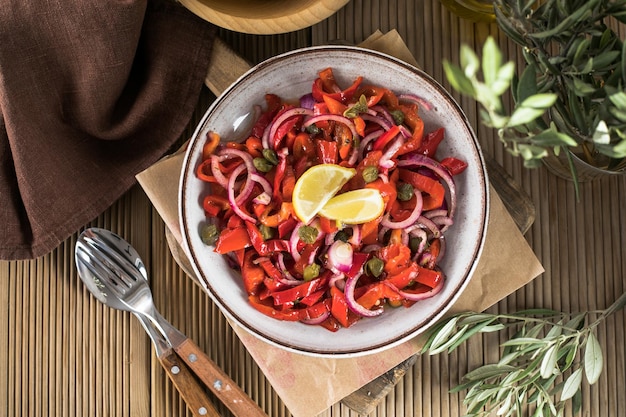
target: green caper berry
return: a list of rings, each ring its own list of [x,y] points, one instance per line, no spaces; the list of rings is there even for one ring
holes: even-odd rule
[[[275,166],[269,162],[269,161],[262,157],[257,157],[253,159],[253,163],[256,169],[261,172],[268,172]]]
[[[384,266],[384,262],[380,259],[376,257],[374,257],[367,261],[366,265],[366,269],[370,275],[375,276],[373,277],[378,277],[382,274]]]
[[[366,166],[363,171],[362,176],[364,180],[366,183],[370,183],[378,179],[379,172],[377,167],[375,166]]]
[[[307,125],[306,130],[307,132],[315,135],[320,133],[320,129],[314,124],[312,124],[308,126]]]
[[[301,241],[307,244],[311,244],[315,242],[317,238],[319,231],[314,227],[305,225],[300,227],[298,231],[298,235]]]
[[[259,228],[260,233],[264,240],[266,240],[270,239],[274,236],[275,232],[273,228],[270,227],[263,224],[261,224]]]
[[[405,117],[404,113],[400,110],[395,110],[390,112],[392,117],[393,117],[394,121],[397,125],[401,125],[404,121]]]
[[[315,278],[319,276],[320,271],[320,267],[318,264],[312,263],[314,264],[307,265],[303,270],[303,279],[306,281],[310,281]]]
[[[215,224],[207,224],[201,228],[201,240],[207,245],[213,245],[217,240],[219,236],[219,230]]]
[[[263,149],[262,152],[263,157],[269,162],[274,165],[277,165],[279,162],[277,154],[274,150],[270,149]]]
[[[422,239],[417,237],[411,237],[409,241],[409,247],[413,253],[417,252],[421,243]]]
[[[397,199],[401,201],[410,201],[414,194],[414,191],[413,186],[407,183],[402,183],[397,186]]]
[[[350,239],[350,235],[344,230],[339,230],[335,235],[334,240],[337,241],[341,241],[346,242]]]

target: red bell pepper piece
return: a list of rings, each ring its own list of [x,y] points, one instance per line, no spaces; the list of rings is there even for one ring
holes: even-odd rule
[[[288,321],[300,321],[302,313],[297,310],[293,309],[289,309],[279,310],[274,307],[269,299],[263,300],[258,296],[254,295],[249,295],[248,299],[250,303],[255,309],[264,314],[268,316],[279,320]]]
[[[397,271],[393,274],[390,274],[384,281],[392,285],[399,290],[403,289],[414,282],[420,268],[416,262],[410,262],[407,266]]]
[[[410,262],[411,253],[410,248],[402,244],[392,244],[384,247],[379,250],[378,253],[379,258],[385,262],[384,271],[390,275],[394,275],[398,273],[408,266]]]
[[[294,264],[294,269],[298,274],[303,275],[304,269],[309,263],[308,261],[311,255],[319,249],[323,242],[321,239],[311,244],[305,244],[300,254],[301,256],[299,260]]]
[[[338,157],[338,146],[337,142],[333,141],[329,141],[320,139],[315,139],[316,152],[317,156],[320,163],[327,164],[336,164]]]
[[[259,266],[253,263],[253,259],[256,254],[253,250],[247,250],[244,254],[241,266],[241,271],[244,287],[248,295],[257,295],[266,275],[263,269]]]
[[[400,173],[400,178],[405,182],[410,184],[417,189],[428,194],[427,196],[423,196],[423,210],[429,210],[436,209],[442,206],[445,196],[445,189],[439,180],[405,169],[399,169]]]
[[[252,246],[247,230],[242,227],[233,229],[223,229],[219,236],[214,249],[217,253],[223,254]]]
[[[383,282],[377,282],[367,286],[366,291],[356,299],[356,302],[367,309],[371,309],[382,304],[385,300],[396,301],[402,300],[402,297],[390,287]]]
[[[451,175],[456,175],[462,173],[466,169],[468,165],[465,161],[452,157],[447,157],[440,161],[440,164],[446,168]]]
[[[202,153],[202,160],[206,160],[209,159],[219,145],[221,139],[219,134],[213,131],[209,131],[207,134],[207,140],[203,146]]]
[[[278,224],[277,229],[278,227],[278,238],[283,239],[291,235],[292,232],[296,225],[297,225],[298,221],[295,217],[290,217]]]
[[[252,129],[252,135],[258,138],[262,137],[264,132],[267,127],[271,122],[278,111],[282,105],[281,98],[274,94],[265,94],[266,110],[259,118],[255,124]]]
[[[432,132],[428,133],[423,139],[421,145],[416,152],[430,157],[434,156],[440,143],[441,143],[444,138],[445,128],[441,127]]]
[[[273,184],[273,201],[277,204],[283,203],[282,202],[281,184],[285,175],[286,168],[287,164],[286,156],[280,155],[278,165],[276,166],[274,179]]]
[[[425,268],[417,265],[418,269],[418,273],[415,279],[416,282],[426,285],[431,288],[435,288],[439,284],[443,278],[443,275],[441,271]]]
[[[336,100],[346,104],[353,98],[363,79],[362,75],[356,78],[352,85],[345,89],[341,90],[336,81],[334,75],[332,68],[326,68],[318,73],[319,77],[314,82],[312,88],[312,94],[315,100],[319,102],[323,101],[324,95],[327,95]]]
[[[203,200],[203,207],[206,214],[211,217],[215,217],[222,211],[229,210],[230,206],[228,199],[225,197],[213,194],[205,196]]]
[[[381,150],[390,142],[400,133],[400,128],[398,125],[394,125],[388,130],[375,140],[373,146],[373,150]]]
[[[315,292],[324,288],[328,282],[328,275],[325,275],[305,282],[285,290],[273,293],[272,296],[274,299],[274,304],[277,305],[292,303],[299,301],[303,298],[308,296]]]
[[[330,287],[331,303],[331,314],[342,326],[346,328],[350,326],[349,313],[350,311],[347,305],[344,293],[336,287]]]
[[[369,258],[369,254],[361,252],[353,252],[353,259],[352,264],[350,270],[346,273],[346,277],[350,278],[355,276],[362,272],[364,264]]]
[[[256,225],[250,222],[245,222],[245,224],[251,244],[260,256],[265,256],[275,252],[286,251],[290,250],[288,241],[280,239],[272,239],[265,241],[260,231]]]

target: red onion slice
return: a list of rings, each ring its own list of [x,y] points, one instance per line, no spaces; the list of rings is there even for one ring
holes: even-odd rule
[[[391,221],[387,213],[383,218],[380,224],[386,227],[394,229],[405,229],[415,224],[421,216],[423,204],[422,196],[420,192],[415,193],[416,199],[416,203],[414,208],[410,215],[405,220],[397,222]]]
[[[381,307],[375,310],[371,310],[367,309],[361,305],[356,301],[354,293],[358,279],[360,278],[361,274],[358,274],[353,277],[348,278],[345,285],[344,289],[344,293],[346,301],[348,308],[356,314],[360,316],[367,317],[374,317],[379,315],[383,313],[384,309],[385,308]]]
[[[256,224],[256,219],[244,212],[237,202],[234,194],[236,177],[246,169],[246,165],[241,165],[234,169],[229,178],[228,185],[228,199],[231,207],[236,214],[244,220],[252,223]]]

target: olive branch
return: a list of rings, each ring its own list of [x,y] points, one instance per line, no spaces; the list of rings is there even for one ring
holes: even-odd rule
[[[481,366],[464,375],[462,383],[451,390],[452,394],[467,390],[464,400],[468,417],[484,417],[494,412],[500,416],[522,416],[526,406],[533,412],[532,417],[561,416],[568,400],[572,401],[574,414],[580,413],[582,402],[581,389],[584,377],[591,386],[599,380],[604,364],[602,348],[594,332],[596,327],[609,316],[626,306],[626,293],[623,293],[608,309],[570,314],[547,309],[533,309],[520,311],[514,314],[495,314],[468,312],[456,314],[442,321],[429,331],[429,337],[421,352],[433,355],[444,352],[451,352],[472,336],[481,333],[497,332],[506,329],[516,329],[514,335],[502,344],[501,356],[498,362]]]

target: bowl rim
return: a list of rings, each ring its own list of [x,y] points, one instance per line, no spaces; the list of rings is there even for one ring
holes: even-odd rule
[[[178,192],[179,218],[183,246],[195,273],[205,291],[227,317],[236,325],[255,337],[269,344],[288,351],[308,356],[342,358],[363,356],[380,352],[397,346],[423,333],[441,319],[466,289],[476,270],[485,244],[490,210],[490,188],[484,155],[475,133],[465,113],[457,102],[443,86],[423,70],[385,53],[357,46],[345,45],[321,45],[295,49],[269,58],[250,68],[218,96],[209,107],[197,125],[185,152],[182,166]],[[222,99],[228,95],[253,73],[282,60],[298,55],[330,50],[339,52],[348,51],[366,54],[392,62],[414,73],[425,80],[442,96],[446,98],[456,111],[456,115],[470,134],[470,139],[475,150],[481,176],[481,191],[484,203],[480,220],[480,241],[474,251],[471,263],[456,290],[447,300],[447,302],[431,312],[423,325],[416,329],[412,328],[389,341],[373,344],[369,347],[337,352],[328,352],[324,350],[307,349],[280,341],[239,319],[211,288],[204,278],[204,273],[200,268],[196,253],[192,250],[188,234],[189,228],[185,214],[184,191],[186,187],[187,177],[186,173],[190,172],[191,156],[193,149],[193,143],[198,136],[209,117]]]

